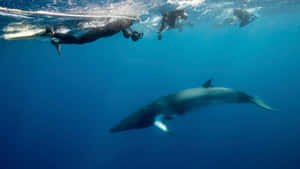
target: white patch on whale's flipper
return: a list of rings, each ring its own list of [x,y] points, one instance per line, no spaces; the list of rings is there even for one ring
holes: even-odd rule
[[[164,116],[163,115],[159,115],[155,117],[154,126],[155,126],[163,131],[167,133],[172,134],[172,133],[168,128],[163,122]]]
[[[161,121],[156,121],[155,120],[154,125],[160,129],[165,132],[169,131],[168,130],[167,126]]]

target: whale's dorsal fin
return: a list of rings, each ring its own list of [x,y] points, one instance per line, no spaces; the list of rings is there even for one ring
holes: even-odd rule
[[[212,79],[210,79],[206,81],[202,86],[202,87],[207,88],[212,87]]]

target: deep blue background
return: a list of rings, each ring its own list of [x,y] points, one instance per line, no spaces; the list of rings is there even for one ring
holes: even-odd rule
[[[249,169],[298,169],[300,165],[300,110],[299,105],[300,83],[299,73],[300,69],[300,30],[299,13],[282,13],[278,15],[262,16],[258,21],[242,29],[234,27],[218,29],[214,29],[207,24],[198,24],[193,28],[187,28],[181,33],[174,31],[166,32],[162,41],[157,40],[156,34],[146,34],[143,40],[136,43],[123,38],[121,34],[84,45],[62,45],[62,56],[58,56],[54,48],[47,39],[43,42],[36,40],[0,41],[1,56],[0,61],[0,143],[0,169],[97,169],[102,168],[117,169],[159,169],[163,168],[182,169]],[[199,86],[209,78],[215,78],[214,85],[239,89],[262,98],[273,107],[281,110],[277,112],[268,112],[251,105],[220,105],[192,113],[168,123],[175,135],[169,136],[155,128],[112,134],[108,133],[108,129],[128,114],[158,97],[187,88]]]

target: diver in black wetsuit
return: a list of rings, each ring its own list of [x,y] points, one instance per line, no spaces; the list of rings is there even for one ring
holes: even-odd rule
[[[143,33],[138,32],[136,31],[132,31],[130,27],[133,23],[135,21],[131,20],[125,19],[120,19],[107,24],[103,27],[94,28],[86,33],[82,35],[78,36],[74,36],[71,34],[57,33],[53,31],[52,30],[51,37],[56,38],[51,41],[51,42],[56,48],[60,56],[60,44],[82,44],[92,42],[100,38],[107,37],[111,36],[122,31],[125,38],[129,38],[130,36],[133,41],[137,41],[143,37]],[[50,30],[48,29],[47,33]]]
[[[248,12],[246,9],[240,8],[235,8],[233,11],[233,15],[239,19],[240,21],[240,25],[238,26],[243,27],[254,21],[256,18],[257,20],[257,16],[253,14]]]
[[[175,28],[177,28],[181,31],[183,25],[187,23],[183,22],[186,21],[188,17],[187,13],[183,10],[173,10],[175,11],[170,11],[163,14],[161,22],[161,25],[158,31],[157,31],[159,34],[158,39],[161,40],[162,38],[161,32],[163,32],[163,31]]]

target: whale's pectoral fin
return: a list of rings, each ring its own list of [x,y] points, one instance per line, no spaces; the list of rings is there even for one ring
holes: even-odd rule
[[[154,122],[154,126],[155,126],[160,129],[164,132],[169,133],[167,134],[172,134],[172,133],[168,128],[166,125],[165,123],[164,125],[163,118],[160,114],[160,116],[156,117]]]
[[[154,122],[154,126],[155,126],[160,129],[164,132],[168,133],[169,134],[173,134],[172,131],[170,131],[166,125],[161,121],[156,121]]]
[[[202,86],[202,87],[207,88],[212,87],[212,79],[210,79],[206,81]]]

